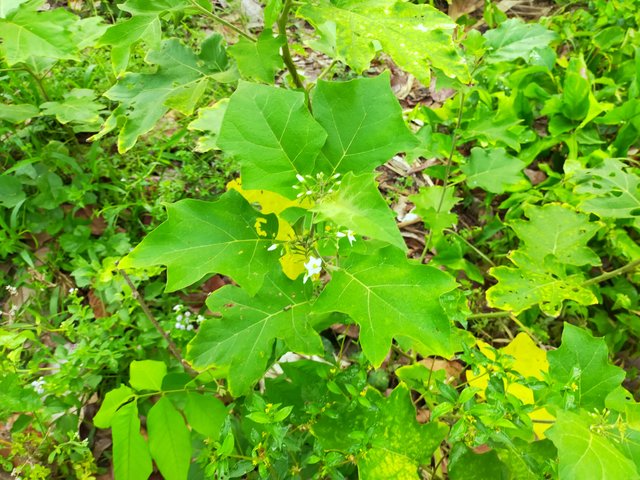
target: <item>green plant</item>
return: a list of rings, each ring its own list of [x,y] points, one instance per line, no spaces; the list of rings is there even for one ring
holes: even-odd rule
[[[117,319],[129,322],[118,337],[134,340],[128,329],[143,324],[138,358],[120,356],[112,367],[116,376],[92,424],[112,430],[116,478],[148,478],[155,464],[165,478],[353,478],[418,478],[422,475],[453,478],[638,478],[638,404],[622,385],[626,372],[609,361],[609,352],[637,346],[637,276],[640,191],[634,162],[623,157],[639,143],[633,126],[638,77],[632,67],[617,75],[606,61],[637,63],[637,40],[608,26],[590,42],[560,49],[575,12],[535,25],[507,18],[489,1],[484,15],[491,30],[464,32],[435,7],[402,1],[370,2],[315,0],[266,2],[264,30],[257,36],[228,23],[206,1],[128,1],[118,8],[130,15],[105,28],[99,21],[37,11],[37,2],[20,2],[3,11],[5,62],[32,78],[44,98],[42,61],[73,59],[84,46],[111,46],[111,65],[118,78],[104,95],[117,104],[92,141],[103,141],[116,131],[119,152],[130,152],[172,109],[191,120],[187,128],[201,133],[196,150],[237,163],[241,177],[214,201],[184,199],[167,205],[168,218],[116,264],[129,245],[126,234],[111,232],[92,246],[86,225],[70,225],[59,238],[79,287],[94,286]],[[439,184],[417,187],[409,198],[428,231],[413,259],[377,184],[376,170],[395,154],[441,160],[424,171]],[[421,127],[413,132],[390,87],[390,73],[360,76],[381,52],[425,85],[451,88],[454,93],[435,108],[418,106],[406,116]],[[350,81],[306,81],[294,62],[288,26],[293,15],[310,22],[318,36],[307,44],[333,60],[320,77],[328,77],[336,64],[352,70]],[[95,127],[104,110],[90,92],[75,90],[31,108],[12,103],[11,114],[43,112],[60,122]],[[203,171],[185,147],[173,148],[188,133],[185,128],[169,140],[166,154],[184,170],[159,183],[154,193],[171,202]],[[180,306],[167,315],[172,294],[215,275],[232,279],[206,298],[207,313]],[[46,34],[47,49],[16,45],[12,30],[46,21],[54,22],[72,45],[62,52]],[[32,204],[84,200],[90,193],[50,177]],[[19,169],[3,174],[4,206],[16,212],[27,198]],[[479,341],[486,328],[506,328],[505,318],[524,331],[501,350]],[[240,39],[228,48],[223,34],[199,34],[197,16],[231,29]],[[62,331],[70,338],[75,320],[83,326],[92,313],[72,299]],[[144,273],[155,274],[166,266],[165,297],[153,283],[145,296],[136,289]],[[20,376],[6,375],[10,411],[16,411],[15,398],[37,403],[31,392],[19,393]],[[38,338],[15,328],[7,329],[7,347],[14,353]],[[18,250],[23,239],[14,215],[4,243],[7,254]],[[55,448],[71,460],[85,445],[66,435]],[[477,228],[458,228],[464,207],[480,209]],[[638,22],[626,9],[615,16],[603,2],[593,2],[612,21]],[[144,68],[134,72],[130,59],[146,51]],[[560,346],[552,352],[538,348],[538,336]],[[68,115],[73,105],[83,105],[89,118]],[[76,37],[86,23],[92,33],[84,44]],[[144,311],[130,322],[135,297]],[[606,341],[571,323],[596,328]],[[124,362],[129,363],[129,386],[122,384]],[[357,325],[357,335],[344,333],[349,324]],[[162,342],[168,351],[158,352],[152,342]],[[533,189],[532,174],[545,176]],[[112,361],[96,355],[96,366]],[[147,302],[156,303],[159,321]],[[93,358],[85,349],[78,359]]]

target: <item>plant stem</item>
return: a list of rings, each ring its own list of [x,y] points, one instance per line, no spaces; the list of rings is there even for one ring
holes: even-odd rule
[[[598,276],[588,280],[582,283],[582,286],[587,286],[596,284],[601,283],[612,278],[633,270],[640,266],[640,258],[629,263],[624,266],[612,271],[604,273]]]
[[[440,213],[444,200],[446,194],[446,190],[448,186],[452,163],[452,159],[454,154],[456,145],[459,138],[458,131],[461,124],[465,95],[464,91],[460,91],[460,101],[458,114],[455,127],[452,133],[452,138],[450,151],[446,163],[445,176],[443,182],[443,188],[436,211],[436,215]],[[432,237],[433,229],[430,230],[425,246],[420,257],[420,261],[423,262],[430,247]]]
[[[202,5],[198,4],[196,0],[190,0],[191,5],[201,12],[203,14],[211,19],[216,22],[232,30],[247,39],[253,42],[256,42],[256,38],[252,35],[248,33],[217,15],[203,7]]]
[[[492,266],[496,267],[496,264],[487,256],[470,242],[466,239],[456,232],[450,229],[445,229],[444,231],[457,237],[470,247],[472,249],[483,259]]]
[[[467,320],[471,320],[489,318],[494,318],[509,317],[511,316],[511,312],[507,311],[499,311],[497,312],[477,313],[466,316]]]
[[[49,101],[50,101],[50,98],[46,90],[42,81],[42,78],[35,73],[29,66],[25,65],[24,66],[20,68],[30,74],[35,81],[37,85],[43,96],[44,100]]]
[[[278,31],[284,38],[284,43],[282,47],[282,58],[297,88],[304,89],[304,86],[299,76],[290,52],[286,28],[290,9],[292,5],[292,0],[286,0],[280,16],[277,21]]]
[[[123,277],[130,288],[133,296],[139,304],[146,316],[156,329],[166,341],[170,352],[180,363],[188,374],[195,377],[199,373],[191,367],[182,356],[179,349],[170,337],[166,331],[162,328],[135,286],[133,284],[130,278],[124,270],[119,269],[118,271]]]

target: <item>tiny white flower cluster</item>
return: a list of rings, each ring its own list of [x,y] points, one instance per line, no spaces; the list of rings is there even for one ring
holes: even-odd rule
[[[174,328],[178,330],[190,331],[194,330],[193,322],[197,323],[198,325],[204,321],[205,317],[199,314],[194,318],[192,318],[192,312],[184,307],[183,305],[178,304],[173,307],[173,311],[177,313]]]
[[[37,394],[42,395],[44,392],[44,387],[45,381],[43,377],[39,377],[38,379],[31,382],[31,385]]]
[[[13,296],[17,294],[17,292],[18,292],[16,287],[9,285],[5,287],[9,295]]]
[[[305,196],[310,196],[319,191],[322,192],[325,186],[329,187],[326,191],[326,193],[333,193],[333,186],[341,185],[341,181],[337,180],[341,174],[337,173],[330,177],[329,181],[325,181],[324,172],[319,172],[314,179],[311,175],[303,176],[297,172],[296,178],[300,184],[295,184],[291,187],[296,190],[303,189],[305,190],[297,194],[297,198]]]
[[[77,293],[78,291],[78,289],[76,288],[70,288],[68,291],[69,294],[72,295]]]

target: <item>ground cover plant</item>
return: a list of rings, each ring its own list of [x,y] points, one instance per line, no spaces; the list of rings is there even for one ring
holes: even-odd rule
[[[0,447],[2,467],[10,478],[221,479],[225,478],[640,479],[639,335],[640,131],[640,3],[635,1],[537,2],[434,2],[399,0],[281,0],[229,2],[186,0],[46,3],[42,0],[0,0],[0,300]]]

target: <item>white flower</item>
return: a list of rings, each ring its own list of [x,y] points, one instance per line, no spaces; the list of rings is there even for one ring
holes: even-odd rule
[[[305,181],[304,177],[298,173],[297,175],[296,173],[296,177],[297,179],[300,183],[304,183]]]
[[[351,246],[353,243],[356,240],[354,232],[352,230],[348,230],[345,232],[339,232],[335,235],[339,238],[342,238],[347,237],[348,240]]]
[[[190,312],[192,311],[187,310],[184,314],[184,316],[188,318],[189,317],[190,317],[192,313]]]
[[[273,244],[269,247],[268,247],[267,251],[274,251],[278,246],[277,244]]]
[[[304,283],[314,275],[316,275],[320,273],[322,269],[322,259],[314,257],[315,256],[310,256],[308,261],[303,265],[308,272],[304,275],[303,282]]]
[[[45,392],[43,387],[45,383],[45,380],[41,377],[31,382],[31,385],[36,392],[37,394],[41,395]]]
[[[176,312],[180,311],[183,307],[181,304],[178,304],[173,307],[173,311],[177,311]]]

